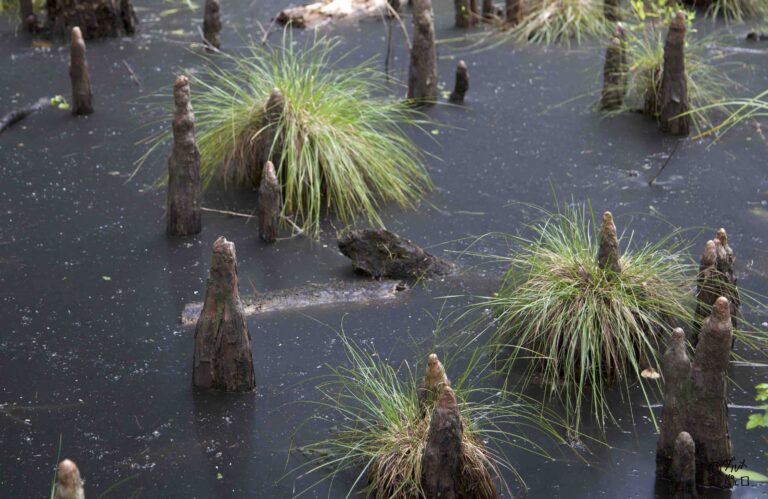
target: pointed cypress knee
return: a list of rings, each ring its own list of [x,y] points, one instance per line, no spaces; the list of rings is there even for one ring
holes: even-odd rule
[[[455,28],[469,28],[472,24],[472,16],[470,0],[454,0],[455,18]]]
[[[220,4],[219,0],[206,0],[205,4],[203,26],[203,33],[205,42],[211,47],[218,49],[220,48],[220,32],[222,27],[222,23],[220,17]]]
[[[673,484],[673,493],[675,499],[695,499],[697,496],[695,475],[696,473],[696,460],[695,444],[693,439],[689,433],[682,431],[676,436],[671,468],[671,477]]]
[[[621,24],[617,25],[606,51],[604,70],[604,83],[600,107],[604,110],[614,110],[620,108],[623,104],[626,93],[627,61],[626,33]]]
[[[607,20],[612,22],[621,21],[620,10],[620,0],[604,0],[604,15]]]
[[[83,484],[79,470],[76,464],[68,458],[58,463],[55,487],[54,499],[85,499]]]
[[[457,65],[454,91],[450,94],[449,101],[453,103],[463,103],[464,101],[465,95],[469,88],[469,73],[465,62],[462,59]]]
[[[73,27],[71,33],[70,62],[69,71],[72,89],[72,112],[76,115],[87,115],[93,113],[92,92],[86,56],[86,48],[82,33],[79,27]]]
[[[717,298],[723,296],[729,300],[731,320],[734,328],[738,328],[738,319],[740,315],[740,299],[734,267],[735,263],[735,253],[729,244],[726,230],[721,228],[714,239],[707,242],[700,263],[699,273],[697,277],[697,301],[695,313],[695,324],[697,328],[709,314]],[[697,340],[695,336],[692,341],[695,346]]]
[[[434,409],[430,423],[426,446],[423,452],[421,464],[422,473],[421,484],[426,498],[455,498],[464,497],[460,491],[460,480],[462,468],[463,438],[463,427],[455,395],[452,389],[448,386],[444,386]]]
[[[730,316],[730,304],[727,298],[719,297],[712,308],[711,315],[704,321],[690,370],[686,370],[687,356],[685,352],[684,333],[680,330],[675,331],[670,348],[665,355],[663,372],[665,384],[665,397],[660,436],[657,445],[657,477],[674,480],[673,464],[676,438],[683,431],[688,432],[695,443],[695,480],[698,485],[708,487],[731,488],[730,478],[720,470],[722,463],[729,463],[733,453],[728,427],[727,388],[727,370],[731,349],[733,329]]]
[[[252,178],[254,185],[260,185],[260,176],[265,164],[270,161],[278,168],[281,163],[282,151],[282,141],[280,136],[280,125],[285,109],[285,103],[284,96],[278,88],[273,89],[265,105],[265,111],[263,121],[263,130],[260,140],[260,151],[258,157],[259,163],[253,165],[254,170],[252,174]]]
[[[264,166],[261,176],[261,180],[259,190],[259,231],[261,239],[266,242],[271,243],[275,242],[277,235],[279,222],[279,218],[282,207],[282,200],[280,188],[276,175],[273,163],[271,161],[267,161]]]
[[[607,211],[603,214],[599,237],[598,264],[600,268],[613,271],[615,273],[621,273],[619,245],[617,235],[617,230],[611,212]]]
[[[434,103],[437,99],[437,61],[432,4],[430,0],[415,0],[413,10],[413,42],[410,57],[407,98],[418,104]]]
[[[173,236],[186,236],[199,233],[202,229],[201,208],[200,154],[196,141],[194,123],[194,116],[191,104],[189,80],[185,75],[178,75],[174,84],[174,95],[175,109],[172,123],[173,135],[173,148],[168,160],[167,221],[166,233]]]
[[[678,116],[689,111],[687,80],[685,65],[685,46],[686,20],[684,12],[678,12],[672,21],[669,28],[664,49],[664,66],[662,76],[660,112],[660,122],[661,130],[668,133],[678,135],[688,135],[690,130],[690,116]]]
[[[511,25],[515,25],[519,23],[522,19],[523,9],[523,0],[505,0],[505,15],[507,23]]]
[[[249,332],[244,317],[238,286],[237,264],[234,243],[227,241],[223,236],[214,241],[212,257],[207,283],[205,300],[195,330],[195,344],[193,364],[193,383],[196,388],[215,389],[231,392],[246,392],[255,389],[255,378]]]
[[[428,357],[424,381],[418,392],[418,399],[421,416],[423,417],[441,392],[443,386],[450,386],[450,382],[446,375],[444,367],[435,353],[431,353]]]

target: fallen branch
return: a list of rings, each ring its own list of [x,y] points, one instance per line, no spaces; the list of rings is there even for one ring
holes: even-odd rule
[[[28,106],[11,111],[4,115],[0,120],[0,133],[11,127],[23,119],[30,115],[51,105],[51,98],[41,98],[36,102]]]

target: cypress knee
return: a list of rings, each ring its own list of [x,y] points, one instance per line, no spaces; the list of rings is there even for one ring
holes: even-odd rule
[[[487,21],[491,21],[496,15],[496,11],[495,6],[493,0],[482,0],[482,16],[483,20]]]
[[[46,0],[46,28],[52,37],[65,37],[73,27],[79,27],[85,40],[106,37],[113,37],[135,33],[136,17],[132,4],[130,0]]]
[[[697,497],[695,475],[696,471],[695,454],[695,444],[690,434],[682,430],[676,437],[671,467],[671,477],[673,484],[674,499],[693,499]]]
[[[79,27],[73,27],[71,33],[70,62],[69,71],[72,89],[72,112],[76,115],[87,115],[93,113],[92,93],[86,56],[86,48],[82,33]]]
[[[458,63],[456,71],[455,87],[449,98],[450,102],[455,103],[463,103],[465,95],[469,88],[469,76],[467,67],[465,62],[463,60]]]
[[[83,484],[79,470],[76,464],[69,459],[65,459],[58,464],[55,487],[54,499],[85,499]]]
[[[454,0],[455,16],[455,27],[460,28],[469,28],[472,24],[472,17],[470,5],[470,0]]]
[[[265,106],[265,111],[263,121],[263,130],[260,140],[260,146],[259,163],[253,165],[254,170],[252,177],[254,185],[260,185],[260,176],[265,164],[270,160],[279,169],[281,164],[282,152],[282,144],[280,127],[285,108],[285,103],[284,96],[278,88],[273,88]]]
[[[518,24],[522,20],[523,8],[523,0],[505,0],[505,14],[507,23],[514,25]]]
[[[172,125],[174,142],[172,152],[168,160],[167,223],[167,234],[177,236],[185,236],[199,233],[202,229],[201,208],[200,154],[196,141],[194,123],[194,116],[191,104],[189,80],[185,75],[178,75],[174,84],[174,96],[175,108]]]
[[[697,285],[695,319],[694,325],[697,329],[702,321],[710,314],[712,307],[719,296],[724,296],[729,300],[731,321],[734,328],[738,327],[738,319],[740,315],[740,299],[734,267],[735,261],[735,255],[729,243],[725,229],[720,228],[715,238],[707,242],[700,263],[699,273],[697,277]],[[692,342],[695,346],[697,339],[697,335],[693,335]]]
[[[261,180],[259,190],[259,210],[260,236],[263,241],[271,243],[276,241],[279,222],[279,218],[282,207],[282,200],[280,188],[276,175],[273,163],[271,161],[267,161],[264,166],[261,176]]]
[[[689,111],[689,106],[686,71],[685,66],[685,46],[686,20],[684,12],[678,12],[672,21],[669,28],[664,49],[664,67],[662,75],[660,111],[660,124],[662,131],[677,135],[688,135],[690,127],[690,116],[678,116]]]
[[[206,0],[204,12],[203,33],[205,42],[211,47],[218,49],[220,48],[220,33],[222,26],[220,15],[220,4],[219,0]]]
[[[413,42],[410,57],[407,98],[418,103],[434,103],[437,99],[437,60],[432,5],[431,0],[415,0],[413,10]]]
[[[615,273],[621,273],[619,245],[617,235],[617,230],[611,212],[605,211],[603,215],[599,236],[598,265],[603,269],[612,271]]]
[[[621,24],[617,24],[616,28],[606,51],[604,70],[604,84],[600,108],[604,110],[614,110],[619,108],[623,105],[626,92],[627,62],[626,34]]]
[[[205,300],[195,330],[195,344],[193,366],[193,385],[200,388],[222,390],[229,392],[246,392],[255,389],[255,378],[249,332],[245,321],[238,286],[237,264],[234,243],[227,241],[223,236],[214,241],[212,258],[207,283]]]
[[[419,406],[422,417],[425,415],[427,410],[431,410],[431,403],[433,403],[441,392],[443,386],[450,386],[450,382],[446,375],[444,367],[435,353],[431,353],[428,357],[424,381],[418,392],[418,398]]]
[[[423,454],[421,464],[422,472],[421,483],[426,498],[437,498],[456,499],[462,497],[460,489],[460,479],[462,470],[463,438],[463,427],[455,395],[452,389],[448,386],[443,386],[441,394],[434,409],[430,423],[427,442]]]

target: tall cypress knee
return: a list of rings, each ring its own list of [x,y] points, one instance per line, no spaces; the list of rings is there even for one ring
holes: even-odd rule
[[[421,103],[434,103],[437,99],[437,60],[432,5],[430,0],[415,0],[413,10],[413,44],[411,49],[408,82],[408,90],[407,95],[408,99]]]
[[[255,389],[255,378],[249,332],[244,317],[242,304],[240,298],[236,256],[234,243],[227,241],[223,236],[214,241],[212,258],[207,283],[205,299],[195,330],[195,344],[193,364],[193,385],[200,388],[215,389],[231,392],[246,392]]]
[[[689,111],[687,80],[685,65],[685,46],[686,20],[684,12],[678,12],[671,22],[664,47],[664,61],[661,90],[660,117],[660,124],[662,131],[677,135],[688,135],[690,130],[690,116],[678,116]]]
[[[461,494],[460,483],[462,468],[463,444],[463,426],[454,391],[446,384],[442,389],[431,418],[426,445],[424,449],[421,464],[422,473],[421,484],[426,498],[453,498],[466,497]]]
[[[522,20],[523,8],[523,0],[505,0],[505,15],[507,23],[514,25],[518,24]]]
[[[275,168],[280,168],[282,155],[282,144],[280,127],[285,108],[285,103],[284,96],[278,88],[273,89],[265,105],[265,109],[262,127],[263,131],[259,140],[260,150],[257,156],[259,163],[253,165],[252,179],[254,184],[260,186],[260,176],[265,164],[271,161]]]
[[[167,231],[168,235],[183,236],[197,234],[202,230],[201,207],[200,153],[196,141],[194,123],[194,116],[191,104],[189,80],[185,75],[178,75],[174,84],[174,96],[175,108],[172,125],[173,131],[173,149],[168,161],[167,222]]]
[[[462,59],[457,65],[454,91],[450,94],[449,101],[453,103],[463,103],[465,95],[469,88],[469,73],[465,62]]]
[[[82,33],[79,27],[73,27],[71,33],[70,62],[69,71],[72,89],[72,113],[78,115],[87,115],[93,113],[93,102],[91,85],[89,77],[88,65],[86,57],[86,48]]]
[[[203,31],[204,39],[210,46],[216,49],[220,49],[220,33],[222,26],[220,15],[220,4],[219,0],[206,0],[204,12]]]
[[[627,63],[626,33],[621,24],[617,24],[616,28],[608,46],[606,52],[604,71],[604,84],[600,107],[604,110],[614,110],[620,108],[623,104],[626,93]]]
[[[611,212],[605,211],[603,215],[599,236],[598,265],[603,269],[610,270],[616,273],[621,273],[620,258],[620,253],[616,226],[615,226]]]
[[[264,165],[261,176],[259,191],[259,232],[262,240],[269,243],[275,242],[277,234],[279,222],[279,218],[282,207],[282,198],[279,183],[277,179],[274,166],[271,161],[267,161]]]
[[[454,0],[455,16],[455,27],[460,28],[466,28],[472,26],[472,15],[471,11],[470,0]]]
[[[693,499],[697,497],[695,474],[696,474],[696,460],[695,442],[689,433],[682,431],[678,435],[675,441],[671,467],[671,479],[673,483],[673,491],[675,499]]]

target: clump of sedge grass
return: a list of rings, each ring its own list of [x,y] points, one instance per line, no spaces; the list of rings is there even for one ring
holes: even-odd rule
[[[216,60],[209,60],[201,72],[190,76],[201,160],[201,176],[206,187],[218,173],[240,185],[258,183],[262,165],[258,164],[266,148],[279,156],[276,168],[283,192],[283,215],[291,215],[308,234],[317,236],[321,212],[332,211],[345,223],[362,214],[370,224],[382,225],[378,212],[381,202],[393,202],[402,207],[411,207],[432,184],[422,162],[423,154],[404,129],[410,126],[419,129],[420,118],[400,99],[388,99],[386,76],[374,68],[371,61],[344,67],[339,64],[345,56],[334,57],[337,42],[326,39],[310,39],[303,47],[295,45],[289,35],[284,35],[281,45],[273,48],[255,45],[243,56],[217,55]],[[286,106],[277,124],[264,124],[265,105],[274,87],[281,90]],[[170,132],[148,139],[150,146],[139,165],[156,149],[170,140]],[[276,137],[270,144],[263,139],[268,136]]]
[[[699,6],[705,8],[708,15],[714,18],[721,16],[728,21],[742,22],[746,20],[763,20],[768,19],[768,3],[763,0],[685,0],[687,4]]]
[[[599,39],[605,37],[610,31],[611,24],[606,21],[604,14],[604,7],[603,0],[533,0],[523,3],[523,16],[520,22],[511,31],[512,35],[521,42],[530,42],[546,44],[563,43],[574,43],[579,44],[588,39]]]
[[[768,89],[753,98],[731,99],[719,101],[701,108],[693,109],[690,113],[710,111],[714,109],[723,111],[728,114],[727,118],[717,125],[700,133],[695,139],[712,134],[717,134],[718,138],[734,127],[747,121],[755,119],[760,119],[768,117]]]
[[[365,350],[341,334],[341,341],[346,351],[348,366],[337,367],[316,387],[322,398],[316,402],[328,415],[316,417],[338,427],[329,438],[303,447],[307,452],[321,455],[301,466],[302,476],[314,474],[320,476],[315,484],[347,474],[356,477],[350,488],[348,496],[363,488],[365,493],[378,499],[394,497],[424,497],[421,485],[421,461],[427,443],[430,421],[436,400],[429,400],[426,407],[420,406],[418,370],[406,364],[396,369],[374,352]],[[547,456],[545,450],[525,435],[516,433],[526,429],[534,429],[559,442],[559,418],[532,400],[519,396],[500,397],[497,390],[474,389],[470,376],[476,370],[478,358],[474,358],[451,384],[457,399],[464,431],[463,442],[463,469],[476,493],[475,497],[494,497],[495,479],[508,492],[509,488],[501,470],[508,470],[522,482],[508,458],[497,446],[502,443],[522,448],[542,456]]]
[[[650,244],[633,246],[630,233],[621,237],[623,249],[620,260],[621,271],[617,273],[598,265],[599,228],[591,208],[584,205],[565,206],[557,212],[546,212],[543,220],[530,225],[533,237],[509,236],[520,250],[510,256],[493,257],[509,265],[500,291],[493,296],[480,299],[474,306],[492,311],[491,342],[500,371],[510,375],[520,359],[530,359],[520,380],[524,386],[537,377],[542,378],[548,398],[562,401],[570,425],[578,429],[583,409],[587,409],[600,427],[612,419],[607,400],[607,390],[612,383],[621,382],[627,388],[637,381],[648,398],[641,372],[649,367],[659,371],[659,353],[671,328],[670,321],[689,322],[691,315],[689,299],[695,268],[684,260],[679,243],[674,242],[675,234]]]
[[[625,102],[622,107],[609,111],[609,115],[624,112],[641,110],[646,114],[658,119],[660,114],[661,92],[665,42],[670,21],[677,8],[657,0],[648,4],[633,3],[632,17],[624,26],[626,35],[627,63]],[[726,71],[720,55],[713,48],[718,40],[716,35],[698,37],[695,29],[691,28],[694,12],[687,12],[689,30],[686,36],[685,59],[689,103],[694,112],[690,113],[692,123],[698,132],[712,125],[715,111],[710,105],[722,99],[735,84]]]

